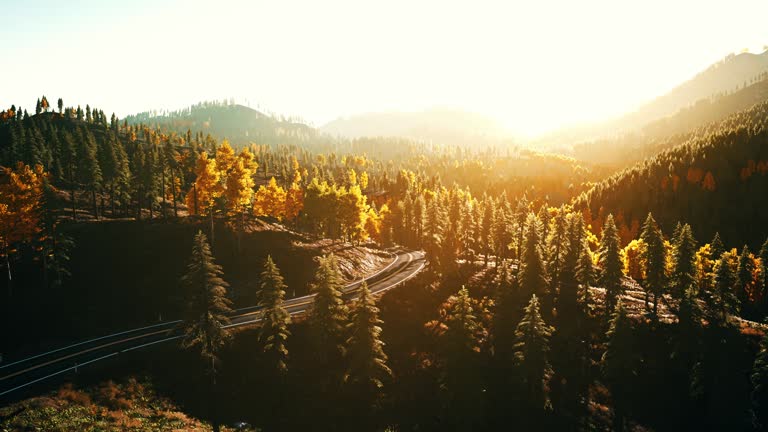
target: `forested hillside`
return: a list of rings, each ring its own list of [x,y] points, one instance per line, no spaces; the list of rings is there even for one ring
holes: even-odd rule
[[[201,130],[173,131],[161,124],[131,124],[88,107],[51,110],[44,96],[32,116],[13,106],[0,115],[0,203],[5,327],[37,314],[61,321],[73,313],[89,316],[53,331],[25,329],[15,335],[35,334],[34,341],[110,328],[111,319],[138,325],[179,316],[178,344],[159,347],[163,359],[151,361],[152,351],[137,352],[100,371],[149,375],[163,392],[212,424],[244,419],[262,429],[381,430],[390,426],[411,430],[496,430],[509,426],[542,430],[604,430],[698,428],[757,430],[768,421],[763,383],[767,376],[763,320],[767,314],[768,231],[754,225],[764,219],[768,102],[691,132],[688,140],[610,178],[608,168],[570,158],[516,147],[475,149],[394,138],[326,139],[289,144],[255,140],[239,146]],[[390,284],[379,304],[365,283],[349,292],[341,268],[357,267],[344,257],[365,243],[365,256],[390,256],[379,248],[425,253],[426,261],[403,282]],[[263,321],[239,332],[230,328],[229,319],[243,303],[259,305]],[[289,313],[283,303],[306,292],[316,294],[311,307]],[[32,350],[21,337],[4,339],[4,346]],[[215,104],[210,110],[237,113],[241,108]],[[308,251],[296,243],[331,245]],[[294,406],[297,400],[306,416],[293,416]],[[69,375],[69,379],[91,387],[93,382]],[[214,391],[233,401],[224,406]],[[114,314],[115,301],[126,309]]]
[[[768,100],[768,71],[755,78],[749,85],[734,92],[710,98],[700,99],[696,103],[682,109],[673,115],[653,121],[634,131],[614,137],[591,141],[576,143],[568,153],[579,159],[623,167],[653,156],[666,149],[682,143],[707,130],[718,128],[720,123],[727,120],[731,115]]]
[[[620,214],[628,225],[640,223],[648,211],[652,211],[662,225],[669,231],[680,220],[691,221],[698,238],[711,238],[717,230],[726,242],[749,244],[754,250],[768,231],[762,222],[768,217],[768,181],[768,102],[764,102],[749,109],[731,116],[722,122],[703,127],[685,135],[684,143],[662,151],[653,157],[624,170],[597,184],[574,200],[575,207],[584,210],[597,220],[603,220],[608,213]]]

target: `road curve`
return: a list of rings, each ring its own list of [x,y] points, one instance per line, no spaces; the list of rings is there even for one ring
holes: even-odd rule
[[[116,356],[121,353],[128,352],[175,340],[180,338],[176,329],[180,321],[176,320],[141,327],[91,339],[21,359],[6,359],[5,364],[0,364],[0,401],[13,393],[35,384]],[[362,282],[366,281],[372,293],[382,293],[413,277],[422,270],[425,264],[424,252],[397,251],[392,262],[383,269],[365,278],[347,285],[344,289],[344,298],[351,298]],[[230,317],[230,323],[227,328],[240,327],[258,322],[261,318],[261,312],[257,306],[236,309]],[[284,306],[291,315],[300,315],[308,310],[314,299],[314,294],[285,300]]]

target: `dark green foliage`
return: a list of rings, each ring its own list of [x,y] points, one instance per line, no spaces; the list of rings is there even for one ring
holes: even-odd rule
[[[518,278],[520,286],[521,294],[524,298],[534,295],[543,296],[547,289],[547,281],[544,263],[541,254],[540,222],[534,214],[530,213],[526,220],[525,236],[523,252]]]
[[[481,420],[482,384],[479,368],[480,336],[484,331],[474,310],[468,290],[463,287],[454,298],[450,308],[447,312],[446,327],[443,337],[445,361],[443,380],[446,391],[445,415],[447,420],[459,430],[469,430],[476,427]]]
[[[666,284],[666,277],[665,270],[666,262],[665,258],[666,254],[662,233],[653,217],[651,213],[649,213],[643,226],[641,237],[646,246],[644,259],[646,263],[646,277],[645,281],[646,297],[646,307],[649,294],[653,295],[653,316],[658,319],[658,303],[661,295]]]
[[[348,311],[341,296],[344,283],[335,256],[331,254],[319,259],[319,264],[311,289],[315,296],[309,317],[309,323],[313,332],[313,341],[317,348],[318,364],[319,368],[338,368],[338,363],[344,354],[346,337],[345,327],[347,320]]]
[[[205,364],[209,366],[212,373],[216,373],[215,362],[219,352],[229,338],[229,332],[223,327],[229,323],[227,316],[231,311],[230,302],[226,296],[226,289],[228,285],[222,278],[223,272],[221,267],[215,263],[205,235],[200,230],[194,238],[192,252],[186,275],[181,279],[187,294],[187,306],[181,328],[183,333],[182,346],[186,348],[194,348],[198,350]]]
[[[534,293],[525,309],[525,313],[515,332],[515,358],[518,366],[520,367],[529,402],[534,409],[547,409],[549,405],[549,396],[546,390],[546,384],[552,372],[549,360],[549,339],[552,334],[553,329],[544,322],[541,315],[538,299]]]
[[[736,288],[736,295],[742,305],[747,305],[749,298],[749,289],[753,278],[752,273],[754,269],[754,262],[750,256],[750,249],[745,244],[739,257],[738,263]]]
[[[599,281],[606,290],[605,299],[605,311],[607,316],[615,309],[619,295],[623,294],[623,287],[621,281],[623,276],[622,267],[623,267],[620,256],[620,241],[615,223],[612,215],[608,215],[602,231],[602,235],[599,252],[600,256],[600,266],[601,268]]]
[[[764,430],[768,427],[768,332],[763,336],[750,376],[752,387],[751,397],[752,405],[752,411],[756,425]]]
[[[724,254],[715,264],[714,270],[715,276],[715,284],[709,306],[709,316],[713,322],[722,325],[726,324],[728,315],[738,313],[740,305],[740,301],[735,294],[734,290],[737,279]]]
[[[614,413],[613,418],[613,430],[622,432],[625,428],[626,417],[630,408],[633,384],[636,376],[637,360],[637,354],[634,348],[632,326],[622,303],[620,299],[616,304],[614,312],[610,321],[610,326],[606,336],[608,340],[606,350],[602,357],[603,375],[610,390],[613,402]]]
[[[694,286],[695,278],[695,265],[696,243],[691,231],[691,227],[687,224],[681,226],[673,240],[673,246],[672,259],[674,264],[671,277],[672,281],[672,294],[674,298],[681,299],[687,290]]]
[[[370,425],[372,413],[381,395],[384,384],[386,378],[390,377],[392,372],[387,365],[387,357],[383,349],[384,344],[381,340],[381,327],[382,321],[378,318],[379,310],[375,304],[375,300],[364,281],[360,287],[359,295],[350,312],[350,321],[347,327],[349,337],[347,341],[346,363],[347,367],[344,377],[351,398],[357,424],[361,426],[366,423]]]
[[[264,264],[259,283],[259,306],[262,310],[263,316],[258,338],[267,362],[277,373],[284,373],[287,369],[288,351],[286,345],[287,340],[290,334],[288,327],[291,321],[291,316],[283,306],[286,286],[278,268],[269,255]]]

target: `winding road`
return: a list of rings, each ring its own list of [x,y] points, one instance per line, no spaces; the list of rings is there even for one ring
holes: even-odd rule
[[[180,320],[164,322],[124,331],[84,341],[21,359],[6,359],[4,364],[0,364],[0,400],[14,392],[78,369],[97,362],[105,361],[120,354],[175,340],[180,338],[176,329]],[[372,293],[382,293],[413,277],[423,269],[425,264],[424,252],[399,251],[393,254],[394,258],[386,267],[374,274],[348,285],[344,289],[344,297],[350,299],[362,282],[366,281]],[[226,328],[240,327],[258,322],[262,317],[258,305],[235,310],[230,317],[230,323]],[[307,311],[314,300],[314,294],[285,300],[284,306],[291,315],[299,315]]]

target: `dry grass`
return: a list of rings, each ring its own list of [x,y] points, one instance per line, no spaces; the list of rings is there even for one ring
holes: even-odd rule
[[[156,394],[149,385],[130,378],[126,383],[105,382],[93,388],[77,389],[70,384],[65,384],[58,390],[48,395],[28,399],[0,409],[0,431],[15,431],[19,430],[40,431],[146,431],[211,431],[210,425],[190,417],[177,409],[170,401]],[[227,431],[232,429],[222,428]]]

